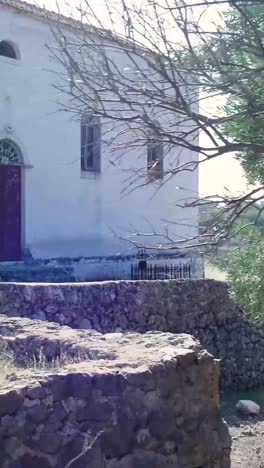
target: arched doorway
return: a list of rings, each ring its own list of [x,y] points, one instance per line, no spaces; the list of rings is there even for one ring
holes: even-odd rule
[[[21,168],[23,161],[21,150],[19,148],[12,140],[6,139],[2,139],[0,142],[0,261],[16,261],[21,260]]]

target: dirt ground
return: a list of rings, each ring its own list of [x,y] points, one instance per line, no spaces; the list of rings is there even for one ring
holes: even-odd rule
[[[225,418],[229,426],[229,430],[232,437],[232,461],[231,468],[264,468],[264,417],[263,413],[261,417],[253,418],[240,417],[237,415],[230,415]]]

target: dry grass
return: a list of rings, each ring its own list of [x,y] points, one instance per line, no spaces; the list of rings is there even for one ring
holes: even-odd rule
[[[15,375],[22,374],[26,370],[37,371],[35,373],[51,371],[58,371],[65,366],[89,360],[94,360],[98,359],[97,354],[90,351],[89,354],[81,353],[71,356],[62,350],[61,349],[60,355],[50,360],[48,360],[44,353],[42,347],[37,355],[29,355],[19,356],[19,364],[17,361],[15,354],[5,342],[0,342],[0,386],[10,379],[10,377]]]
[[[7,380],[9,375],[16,373],[18,369],[15,363],[15,355],[5,343],[0,343],[0,385]]]

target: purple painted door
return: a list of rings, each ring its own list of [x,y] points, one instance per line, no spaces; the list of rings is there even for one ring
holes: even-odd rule
[[[12,261],[21,260],[21,167],[14,165],[0,165],[0,261]]]

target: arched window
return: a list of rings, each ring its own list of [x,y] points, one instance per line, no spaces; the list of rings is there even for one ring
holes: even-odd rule
[[[21,165],[23,161],[22,156],[21,150],[19,148],[14,142],[8,139],[3,139],[1,140],[0,141],[0,164],[14,165]]]
[[[0,41],[0,56],[2,56],[13,59],[18,59],[17,54],[14,46],[8,41],[2,40],[4,41]]]

